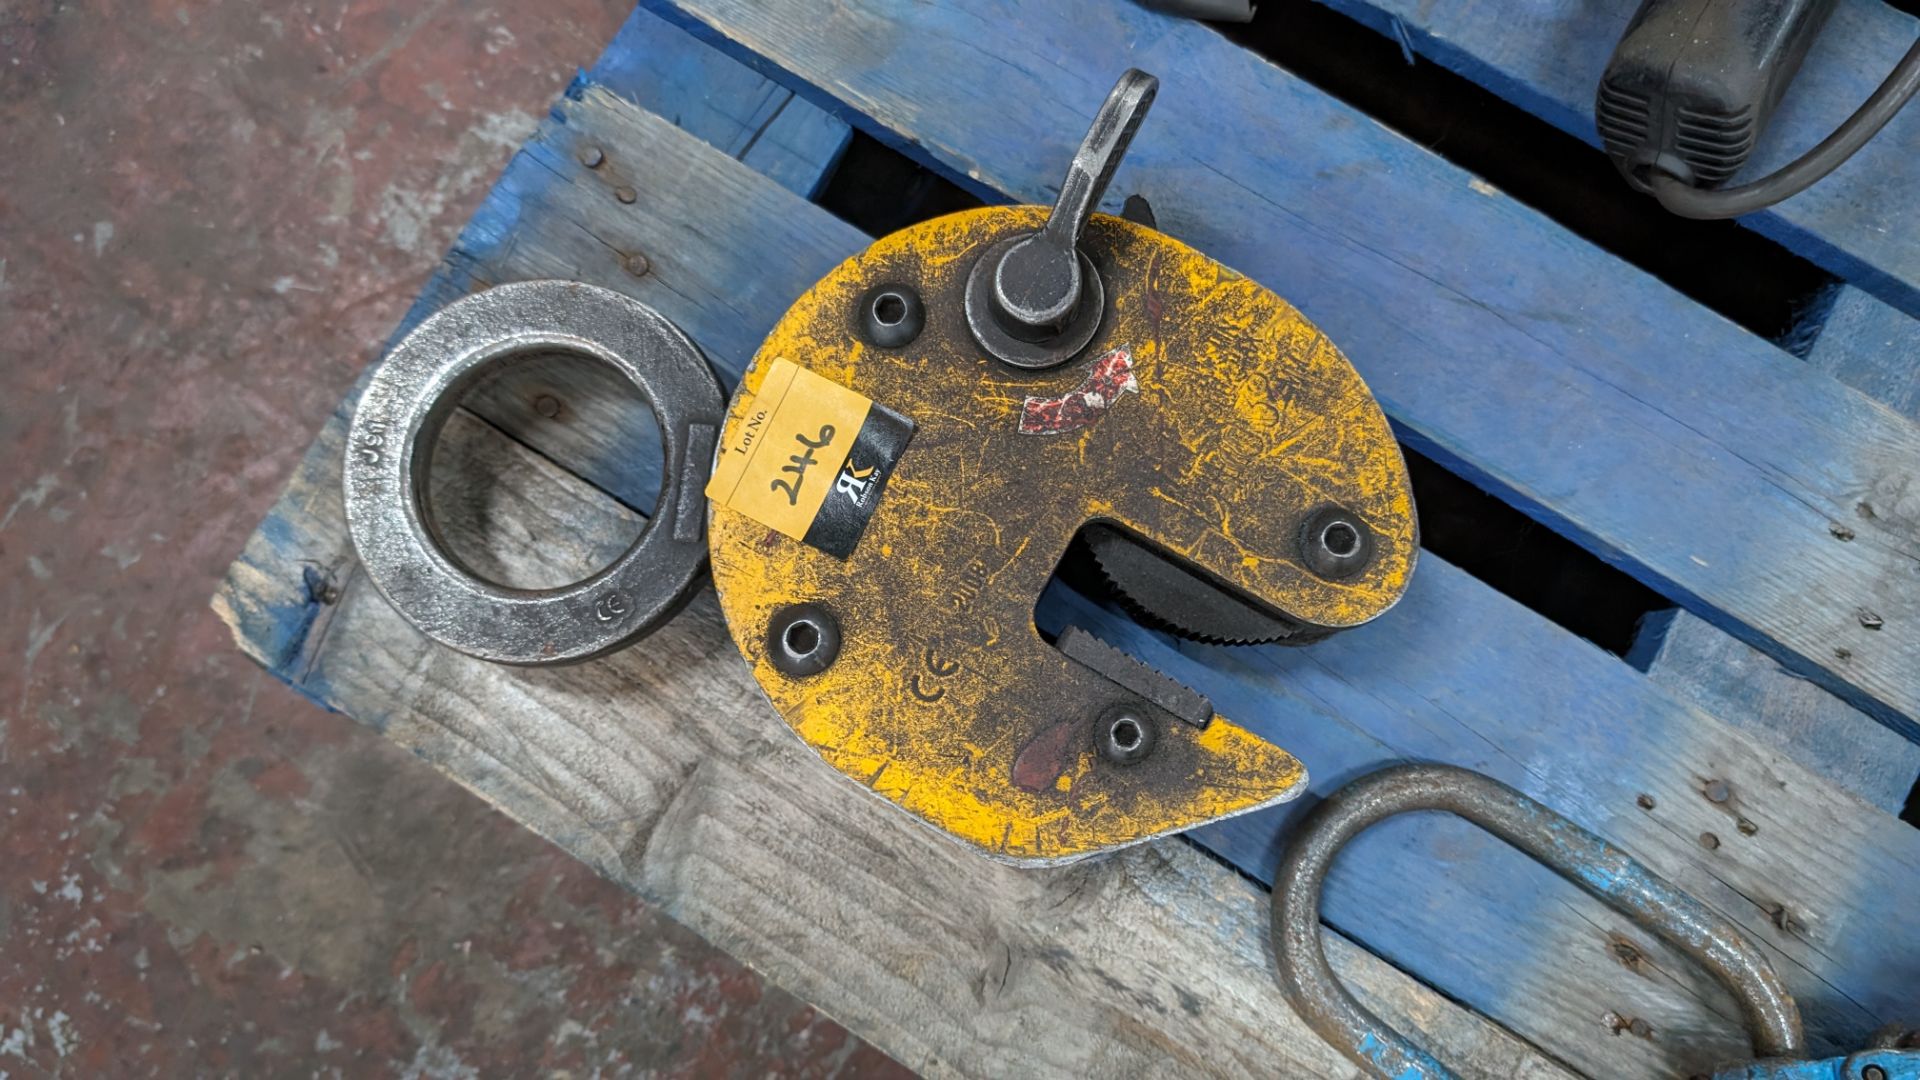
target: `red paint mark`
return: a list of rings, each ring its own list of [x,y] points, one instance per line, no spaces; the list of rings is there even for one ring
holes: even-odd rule
[[[1075,737],[1085,729],[1078,720],[1062,720],[1045,729],[1020,750],[1013,764],[1011,779],[1016,786],[1028,792],[1039,792],[1052,787],[1078,754]]]
[[[1138,393],[1130,351],[1116,348],[1094,363],[1081,383],[1075,389],[1056,397],[1026,397],[1023,406],[1018,432],[1030,435],[1057,435],[1089,428],[1099,421],[1124,392]]]

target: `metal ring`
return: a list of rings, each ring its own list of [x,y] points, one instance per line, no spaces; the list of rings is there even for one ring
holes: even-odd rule
[[[706,563],[704,489],[726,403],[720,386],[695,344],[667,319],[631,298],[600,288],[560,280],[503,285],[456,302],[425,321],[396,346],[370,378],[351,423],[343,480],[347,516],[353,543],[371,580],[401,614],[430,638],[476,657],[508,664],[547,665],[585,661],[622,647],[654,630],[689,600]],[[439,431],[477,378],[504,363],[558,352],[587,356],[612,366],[644,395],[659,425],[665,463],[660,497],[641,536],[609,566],[582,581],[552,589],[517,589],[484,580],[461,565],[435,537],[425,506],[427,475]]]
[[[1731,990],[1742,1007],[1756,1054],[1763,1058],[1804,1057],[1804,1038],[1797,1006],[1765,957],[1729,922],[1615,846],[1513,788],[1478,773],[1454,766],[1423,764],[1387,768],[1355,780],[1330,796],[1302,823],[1279,868],[1272,899],[1272,932],[1280,986],[1294,1009],[1315,1032],[1372,1076],[1450,1080],[1455,1075],[1367,1010],[1339,983],[1326,959],[1321,939],[1320,898],[1327,871],[1338,851],[1356,835],[1386,818],[1413,811],[1443,810],[1479,825],[1644,927],[1706,968]]]

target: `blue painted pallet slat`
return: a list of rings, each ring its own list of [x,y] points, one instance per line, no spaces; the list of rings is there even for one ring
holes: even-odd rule
[[[566,98],[576,101],[591,90],[613,93],[660,116],[802,197],[814,196],[830,178],[851,139],[850,126],[646,10],[635,9],[598,60],[568,88]],[[444,305],[492,282],[483,270],[516,242],[521,218],[555,213],[556,184],[568,166],[551,149],[550,129],[544,126],[508,164],[390,340],[395,342]],[[645,514],[660,486],[657,440],[649,429],[619,430],[607,445],[567,446],[557,456],[568,469]],[[566,112],[557,106],[548,122],[564,124]],[[755,281],[743,281],[740,288],[758,288]]]
[[[1897,813],[1905,804],[1920,772],[1920,747],[1880,728],[1836,698],[1778,668],[1768,658],[1683,611],[1667,611],[1648,618],[1628,659],[1660,684],[1728,720],[1769,736],[1772,743],[1876,805]],[[1920,322],[1855,286],[1838,286],[1819,308],[1815,325],[1807,327],[1806,362],[1914,420],[1920,420]]]
[[[1601,0],[1597,2],[1433,3],[1428,0],[1320,0],[1597,147],[1592,105],[1599,79],[1639,0]],[[1920,211],[1920,111],[1906,110],[1849,163],[1806,193],[1741,221],[1910,314],[1920,315],[1920,245],[1913,243]],[[1757,177],[1812,147],[1866,99],[1920,32],[1920,22],[1878,0],[1842,0],[1789,90],[1743,177]]]
[[[1217,709],[1308,762],[1311,795],[1299,802],[1206,826],[1190,836],[1260,880],[1271,882],[1291,826],[1322,797],[1357,776],[1400,760],[1448,761],[1494,775],[1644,856],[1664,828],[1681,847],[1692,847],[1706,779],[1750,767],[1752,762],[1725,760],[1732,746],[1710,747],[1714,726],[1621,662],[1560,630],[1428,553],[1405,600],[1386,617],[1307,648],[1205,646],[1171,640],[1056,587],[1037,612],[1045,630],[1074,621],[1209,696]],[[1533,968],[1570,962],[1517,947],[1516,927],[1541,927],[1565,918],[1566,884],[1491,837],[1443,818],[1431,816],[1371,831],[1343,855],[1327,891],[1325,921],[1450,995],[1523,1031]],[[1875,1020],[1920,1005],[1920,928],[1901,915],[1920,880],[1920,833],[1877,814],[1888,857],[1832,851],[1819,871],[1802,865],[1795,872],[1832,874],[1829,918],[1847,923],[1844,939],[1820,939],[1817,975],[1790,964],[1783,968],[1816,1039],[1838,1047],[1866,1037]],[[1720,846],[1677,875],[1691,889],[1771,944],[1783,939],[1764,920],[1769,903],[1786,899],[1756,866],[1735,866],[1747,841],[1735,818],[1766,806],[1765,784],[1757,784],[1744,808],[1706,816]],[[1774,828],[1811,829],[1798,842],[1811,853],[1829,840],[1811,822],[1761,821],[1756,836],[1778,841]],[[1660,793],[1651,810],[1639,804],[1647,792]],[[1676,785],[1688,801],[1668,806]]]
[[[1920,321],[1856,288],[1843,287],[1825,315],[1824,324],[1807,355],[1807,361],[1911,419],[1920,421]]]
[[[588,86],[598,86],[644,107],[805,198],[815,195],[831,176],[853,135],[849,125],[644,8],[635,8],[590,70],[582,73],[566,93],[576,101]],[[429,315],[478,287],[471,268],[486,263],[511,241],[515,222],[554,180],[554,173],[539,159],[537,138],[517,152],[389,340],[396,342]]]
[[[1113,193],[1144,192],[1166,230],[1267,283],[1297,305],[1347,351],[1410,444],[1911,737],[1920,726],[1920,490],[1911,482],[1920,429],[1507,198],[1470,175],[1202,27],[1123,4],[1001,5],[991,1],[754,4],[744,0],[650,0],[650,4],[959,180],[1031,201],[1050,201],[1063,163],[1115,73],[1131,64],[1166,75],[1149,129],[1134,144]],[[1830,527],[1843,522],[1869,542],[1840,542]]]
[[[813,197],[828,178],[852,137],[849,125],[821,109],[641,8],[635,10],[584,78],[648,109],[803,197]]]
[[[1687,612],[1671,609],[1645,619],[1628,661],[1673,694],[1753,733],[1873,805],[1893,813],[1901,812],[1920,772],[1920,747],[1872,720],[1815,685],[1779,669],[1772,659],[1732,638]]]

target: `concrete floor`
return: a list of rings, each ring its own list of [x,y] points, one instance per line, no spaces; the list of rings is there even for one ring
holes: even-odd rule
[[[589,63],[626,13],[629,1],[325,0],[263,5],[239,0],[0,0],[0,1075],[878,1075],[904,1071],[830,1021],[499,815],[378,736],[303,702],[236,654],[206,600],[325,416],[376,350],[506,159],[577,66]]]

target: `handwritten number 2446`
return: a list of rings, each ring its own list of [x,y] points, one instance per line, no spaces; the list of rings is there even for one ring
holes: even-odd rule
[[[816,462],[815,451],[830,446],[835,435],[835,428],[829,424],[821,426],[816,438],[810,439],[804,434],[796,433],[794,439],[802,448],[802,452],[790,455],[789,464],[782,466],[780,472],[793,474],[793,478],[775,477],[770,482],[770,489],[784,493],[790,505],[797,505],[801,487],[807,470]]]

